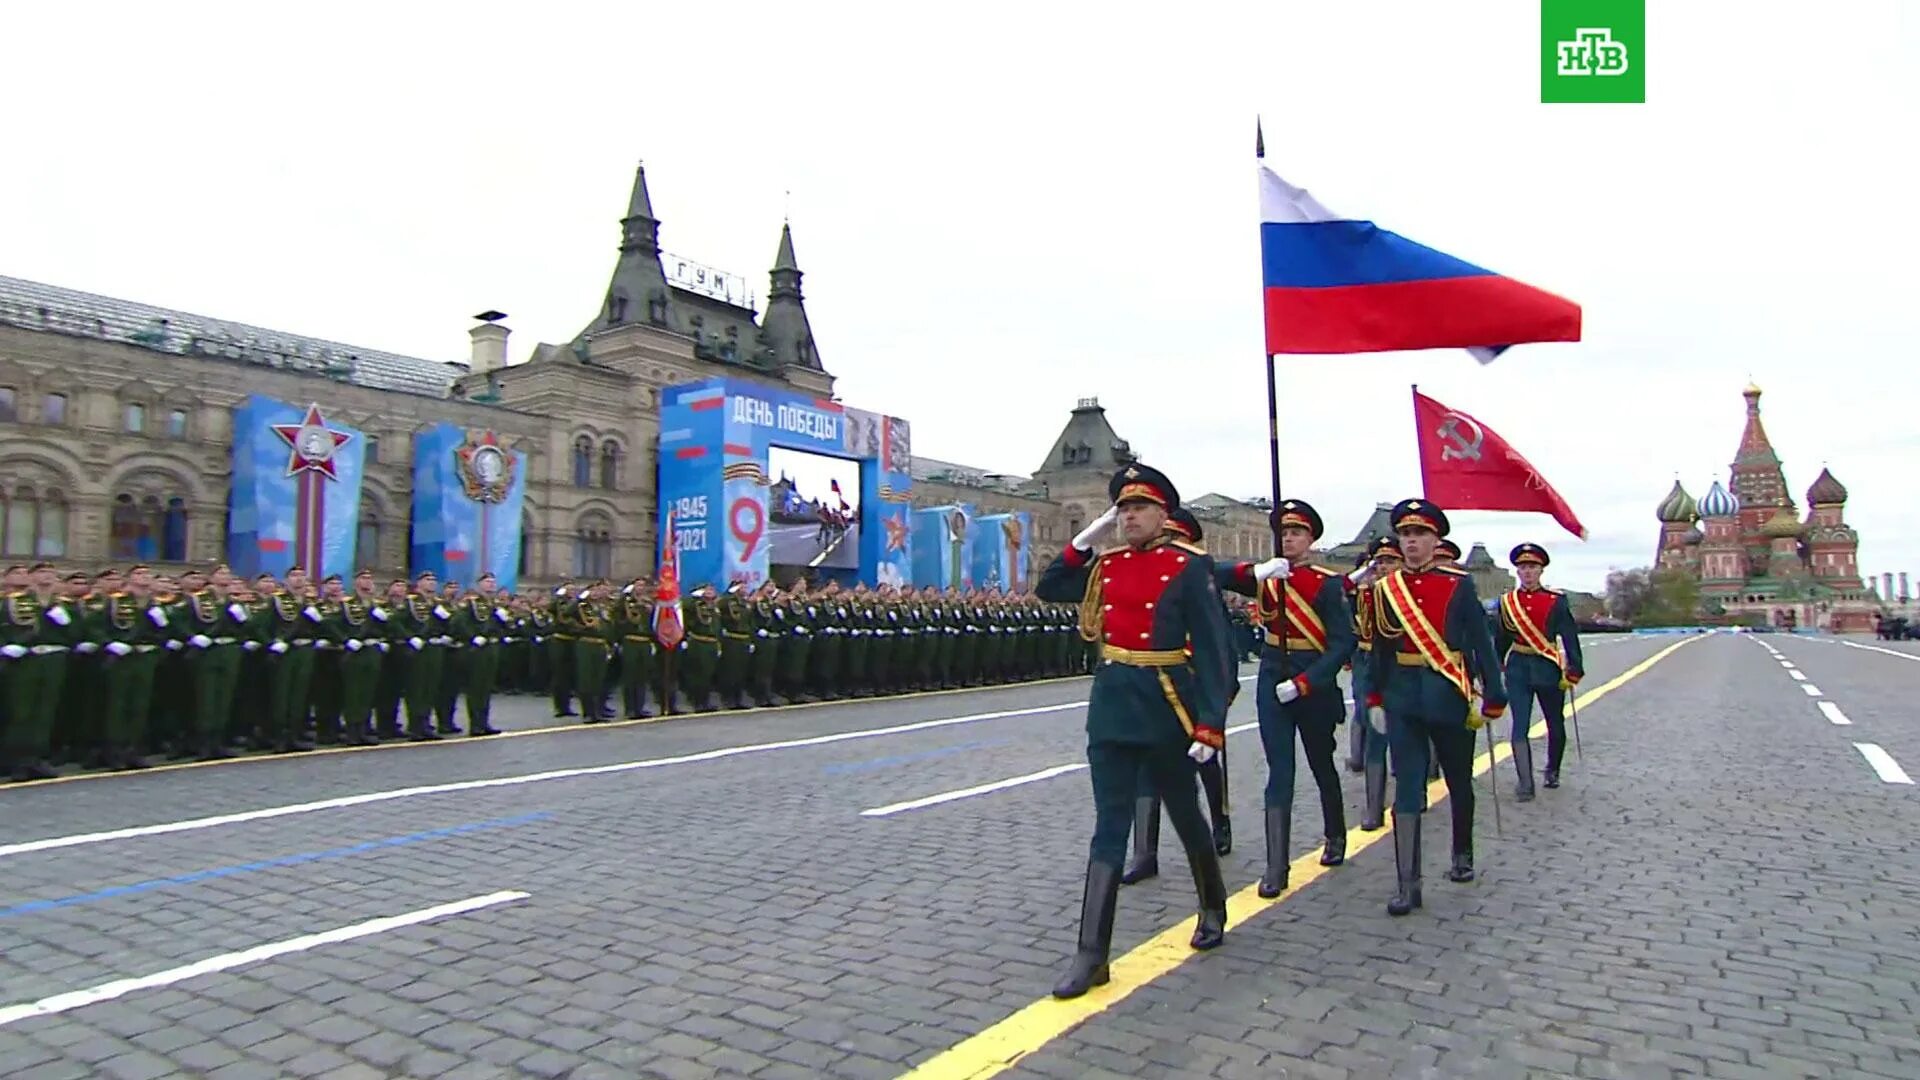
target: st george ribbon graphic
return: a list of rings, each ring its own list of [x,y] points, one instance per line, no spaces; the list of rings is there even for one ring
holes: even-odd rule
[[[352,428],[329,419],[319,403],[298,406],[262,395],[251,395],[235,410],[231,452],[232,482],[227,547],[234,571],[250,577],[262,572],[280,576],[299,564],[317,579],[331,573],[351,574],[354,566],[366,440]]]

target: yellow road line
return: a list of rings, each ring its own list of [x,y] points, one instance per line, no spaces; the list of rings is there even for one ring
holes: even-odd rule
[[[1189,943],[1196,921],[1190,917],[1110,962],[1112,982],[1074,1000],[1043,998],[934,1057],[902,1076],[899,1080],[984,1080],[1001,1072],[1195,956]],[[1319,865],[1319,850],[1313,850],[1290,863],[1288,889],[1275,899],[1259,898],[1256,884],[1248,886],[1228,898],[1229,929],[1281,903],[1333,869]],[[1691,637],[1675,642],[1612,679],[1581,694],[1573,701],[1576,707],[1589,706],[1696,639]],[[1369,832],[1353,828],[1348,833],[1348,858],[1391,836],[1390,828]],[[1512,754],[1507,740],[1497,740],[1495,755],[1479,754],[1472,765],[1474,777]],[[1446,799],[1445,781],[1434,781],[1428,789],[1429,805]],[[1544,720],[1528,730],[1532,738],[1545,734]]]
[[[8,783],[0,781],[0,793],[29,788],[89,781],[108,780],[175,771],[275,761],[297,760],[321,756],[452,745],[474,745],[507,739],[565,733],[603,731],[678,720],[727,718],[819,708],[828,706],[895,701],[995,690],[1032,687],[1090,678],[1082,674],[1018,682],[942,690],[921,691],[862,698],[845,698],[777,706],[757,706],[746,709],[671,715],[609,721],[596,724],[570,723],[507,731],[488,736],[448,735],[436,740],[414,742],[404,738],[369,746],[324,746],[311,750],[286,753],[263,752],[209,761],[184,761],[156,764],[144,770],[120,771],[87,771],[40,780]]]

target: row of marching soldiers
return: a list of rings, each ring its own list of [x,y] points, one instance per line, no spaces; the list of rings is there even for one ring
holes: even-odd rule
[[[550,657],[551,691],[555,716],[581,716],[587,724],[613,719],[616,692],[626,718],[790,704],[996,684],[1085,673],[1090,653],[1074,631],[1074,608],[1024,595],[1002,595],[997,589],[968,590],[857,585],[849,590],[834,582],[811,588],[803,580],[783,589],[769,581],[753,591],[736,583],[722,593],[703,585],[674,607],[647,578],[640,578],[617,592],[607,583],[559,588],[538,620]]]
[[[1256,892],[1272,899],[1288,888],[1297,738],[1320,793],[1324,867],[1344,864],[1348,826],[1334,755],[1336,727],[1349,719],[1338,676],[1352,664],[1359,763],[1367,778],[1361,828],[1383,828],[1391,760],[1396,889],[1386,911],[1400,917],[1422,907],[1423,826],[1431,761],[1445,779],[1451,816],[1449,882],[1473,881],[1473,775],[1476,732],[1512,712],[1510,735],[1520,799],[1534,798],[1531,708],[1538,701],[1548,728],[1545,786],[1557,788],[1564,749],[1564,698],[1584,672],[1573,616],[1564,594],[1539,585],[1549,557],[1537,544],[1521,544],[1509,555],[1521,585],[1500,597],[1492,626],[1467,572],[1444,562],[1438,548],[1451,527],[1443,510],[1422,499],[1403,500],[1392,511],[1393,538],[1374,544],[1370,559],[1350,574],[1310,565],[1311,546],[1324,531],[1318,511],[1300,500],[1285,500],[1271,513],[1282,554],[1266,561],[1216,565],[1204,549],[1202,534],[1165,474],[1136,462],[1116,474],[1108,488],[1113,507],[1075,538],[1040,578],[1039,595],[1058,600],[1081,597],[1082,631],[1102,649],[1088,708],[1089,762],[1096,810],[1077,950],[1053,993],[1071,999],[1109,980],[1108,958],[1119,886],[1157,873],[1157,830],[1162,802],[1188,855],[1200,907],[1191,947],[1213,949],[1225,941],[1227,891],[1218,859],[1232,843],[1226,826],[1225,712],[1236,694],[1239,650],[1220,599],[1222,590],[1252,598],[1262,636],[1255,711],[1269,773],[1264,793],[1265,865]],[[1137,852],[1132,868],[1122,871],[1129,831]],[[1200,809],[1196,773],[1213,821]]]

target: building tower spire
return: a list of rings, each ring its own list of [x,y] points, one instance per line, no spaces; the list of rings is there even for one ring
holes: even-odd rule
[[[599,316],[581,335],[622,325],[642,323],[663,327],[671,326],[670,292],[660,260],[659,221],[653,214],[643,162],[637,166],[626,214],[621,220],[621,237],[618,260]]]
[[[783,225],[775,262],[771,272],[768,308],[763,320],[763,333],[773,354],[772,363],[775,368],[796,367],[823,371],[805,310],[801,285],[802,277],[794,252],[790,223]]]

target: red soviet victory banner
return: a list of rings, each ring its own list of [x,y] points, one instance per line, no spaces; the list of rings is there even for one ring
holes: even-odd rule
[[[1490,510],[1546,513],[1583,541],[1588,534],[1567,503],[1525,458],[1509,446],[1501,436],[1471,416],[1420,393],[1415,386],[1413,395],[1424,496],[1447,510]]]

